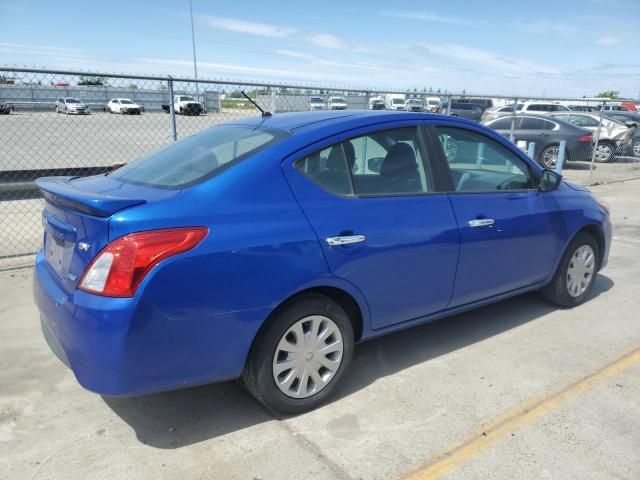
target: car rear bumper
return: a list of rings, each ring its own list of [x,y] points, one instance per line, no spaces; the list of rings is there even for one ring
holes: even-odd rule
[[[198,315],[191,318],[168,318],[142,298],[105,298],[78,290],[70,294],[61,289],[40,251],[36,259],[33,288],[35,300],[40,312],[43,335],[55,355],[72,370],[80,384],[87,389],[100,394],[114,396],[131,396],[232,379],[240,376],[251,344],[260,325],[269,313],[269,309],[258,309],[214,315]]]

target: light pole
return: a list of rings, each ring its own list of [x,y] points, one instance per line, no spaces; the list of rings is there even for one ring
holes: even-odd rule
[[[191,25],[192,41],[193,60],[194,72],[196,91],[196,100],[199,101],[199,92],[197,78],[198,80],[196,53],[195,39],[194,26],[193,14],[192,5],[192,0],[189,0],[190,14]]]

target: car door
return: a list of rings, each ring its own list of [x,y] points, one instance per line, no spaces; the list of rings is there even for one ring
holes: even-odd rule
[[[483,131],[470,128],[441,124],[433,127],[441,145],[440,154],[445,160],[451,175],[452,187],[449,195],[459,227],[461,242],[460,256],[453,296],[450,307],[455,307],[536,285],[547,279],[552,272],[560,246],[559,242],[562,218],[553,195],[537,191],[537,175],[520,154],[503,145]]]
[[[331,273],[351,283],[365,295],[370,311],[372,328],[377,329],[428,315],[446,308],[452,294],[459,247],[457,226],[451,205],[445,193],[436,193],[436,180],[432,174],[417,122],[396,122],[342,134],[308,147],[283,163],[285,174],[300,205],[317,235]]]

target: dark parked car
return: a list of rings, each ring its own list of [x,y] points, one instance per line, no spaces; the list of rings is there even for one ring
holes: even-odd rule
[[[481,106],[473,103],[467,102],[458,102],[452,101],[450,111],[449,110],[447,102],[444,103],[441,108],[441,113],[445,114],[449,112],[450,116],[456,116],[466,118],[471,120],[480,121],[482,114],[483,110]]]
[[[608,208],[585,188],[565,182],[559,174],[543,169],[501,135],[475,122],[440,115],[361,110],[304,112],[243,119],[204,130],[102,176],[41,178],[36,182],[44,196],[44,246],[36,257],[33,288],[44,335],[53,351],[71,368],[80,384],[103,395],[135,395],[240,378],[251,393],[273,411],[297,414],[326,402],[348,370],[355,343],[537,289],[553,303],[567,309],[587,301],[598,272],[606,265],[612,237]],[[451,162],[445,147],[456,143],[461,162]]]
[[[480,107],[483,111],[489,109],[493,108],[494,106],[493,100],[489,98],[475,98],[467,97],[469,98],[454,99],[453,102],[460,103],[470,103],[481,106]]]
[[[542,165],[547,168],[555,168],[558,158],[560,141],[566,140],[565,161],[587,161],[591,159],[593,148],[593,137],[592,132],[562,120],[544,115],[517,114],[514,129],[514,142],[523,141],[535,143],[534,158]],[[511,117],[503,117],[484,124],[508,137],[511,131]]]
[[[7,114],[12,113],[10,112],[14,110],[14,107],[6,102],[0,101],[0,114]]]

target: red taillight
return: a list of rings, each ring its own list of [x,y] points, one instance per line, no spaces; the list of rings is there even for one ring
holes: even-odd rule
[[[84,273],[79,283],[79,288],[88,292],[111,297],[126,297],[133,296],[138,286],[148,272],[157,264],[163,260],[191,249],[198,245],[208,233],[208,229],[204,227],[193,227],[187,228],[163,229],[133,233],[119,238],[106,246],[94,259]]]
[[[592,134],[586,134],[588,135],[584,135],[579,138],[579,142],[591,142],[593,141],[593,137]]]

